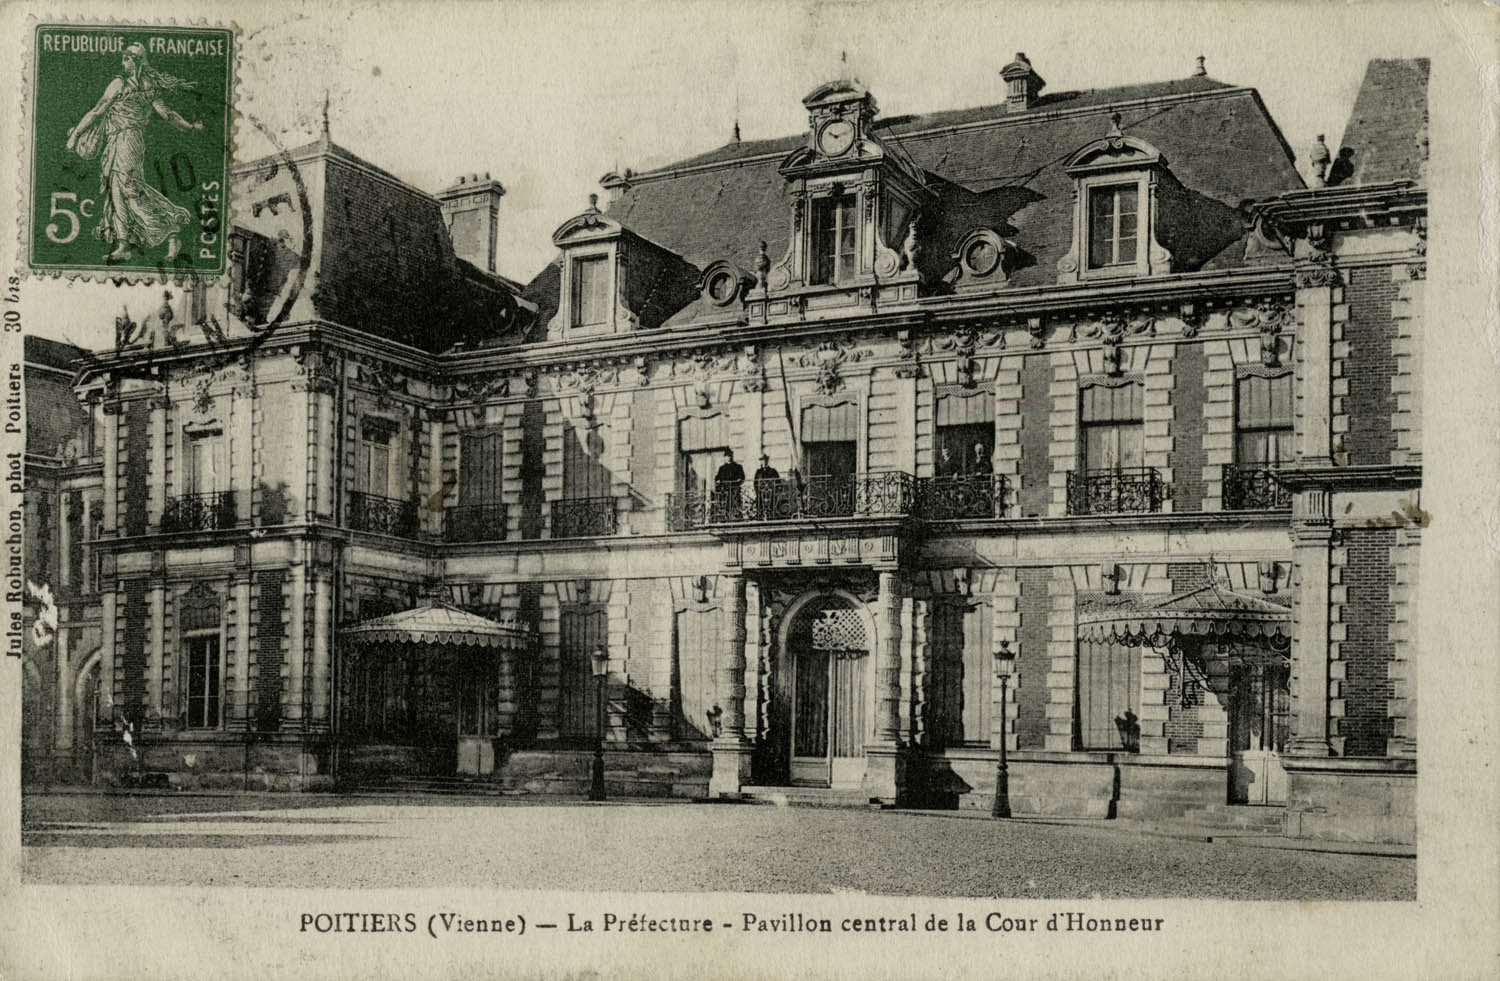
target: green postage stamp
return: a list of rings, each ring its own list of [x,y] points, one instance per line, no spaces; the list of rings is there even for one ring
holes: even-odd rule
[[[90,25],[61,23],[35,26],[30,79],[30,162],[27,263],[33,274],[217,278],[226,266],[235,35],[229,27]]]

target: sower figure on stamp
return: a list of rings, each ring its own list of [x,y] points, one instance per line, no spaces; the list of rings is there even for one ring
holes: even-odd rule
[[[144,131],[152,111],[180,130],[202,130],[202,121],[190,122],[160,101],[165,93],[193,88],[193,84],[150,67],[144,46],[136,42],[123,49],[121,75],[110,82],[99,102],[68,132],[67,148],[89,160],[103,147],[100,163],[100,190],[103,200],[96,236],[115,245],[108,259],[121,260],[130,257],[132,247],[151,248],[168,241],[167,259],[174,259],[181,249],[180,228],[190,220],[189,212],[149,185],[145,177],[145,150]]]

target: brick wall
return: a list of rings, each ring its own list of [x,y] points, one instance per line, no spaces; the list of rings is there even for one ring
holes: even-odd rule
[[[1384,755],[1392,729],[1387,709],[1394,692],[1389,666],[1396,649],[1390,634],[1395,612],[1392,591],[1396,579],[1390,556],[1396,534],[1395,529],[1354,529],[1344,532],[1347,555],[1342,581],[1346,594],[1342,619],[1347,633],[1341,647],[1345,670],[1343,693],[1345,710],[1340,734],[1345,737],[1344,752],[1346,756]]]
[[[1046,683],[1047,675],[1051,668],[1049,613],[1050,608],[1049,589],[1052,573],[1049,568],[1022,568],[1017,570],[1017,579],[1020,585],[1017,678],[1015,695],[1016,707],[1015,731],[1017,749],[1043,749],[1048,728],[1046,708],[1048,691]]]
[[[522,416],[521,467],[521,500],[520,535],[523,539],[540,539],[543,526],[542,508],[544,495],[545,413],[541,400],[529,400],[525,405]]]
[[[1207,360],[1201,344],[1179,344],[1173,358],[1174,378],[1171,399],[1173,414],[1172,428],[1173,444],[1168,458],[1172,474],[1173,512],[1195,512],[1203,509],[1204,487],[1203,476],[1206,459],[1204,447],[1205,422],[1203,409],[1206,397],[1204,378]]]
[[[258,611],[257,624],[256,662],[257,672],[255,691],[257,729],[274,729],[280,720],[282,647],[284,633],[283,614],[285,605],[284,584],[286,574],[284,570],[262,570],[256,574]]]
[[[115,673],[118,695],[115,701],[127,719],[138,722],[143,719],[146,706],[146,671],[148,655],[148,610],[147,601],[148,579],[133,579],[123,582],[124,600],[124,634],[119,666]]]
[[[125,507],[124,529],[126,535],[141,535],[147,532],[147,515],[150,435],[149,428],[151,408],[145,400],[137,400],[129,403],[126,413],[124,493]]]
[[[1051,472],[1050,449],[1050,398],[1051,366],[1046,355],[1034,355],[1026,358],[1021,374],[1022,396],[1020,411],[1022,422],[1020,437],[1021,448],[1019,509],[1018,516],[1047,515],[1050,498],[1049,477]]]
[[[1350,346],[1344,372],[1349,388],[1345,404],[1349,418],[1345,447],[1351,465],[1388,464],[1397,445],[1391,418],[1398,405],[1391,385],[1397,369],[1393,345],[1397,327],[1392,315],[1392,304],[1399,294],[1399,285],[1392,280],[1389,268],[1378,266],[1350,270],[1347,290],[1349,317],[1344,327],[1344,337]]]

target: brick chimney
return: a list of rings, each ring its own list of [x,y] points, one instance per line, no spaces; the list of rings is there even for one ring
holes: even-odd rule
[[[1007,89],[1006,107],[1008,112],[1023,112],[1032,107],[1045,84],[1041,76],[1035,72],[1025,54],[1018,52],[1013,61],[1002,69],[1000,74],[1006,83]]]
[[[455,183],[438,194],[454,251],[457,256],[489,272],[496,272],[496,255],[499,203],[506,189],[487,172],[460,176]]]

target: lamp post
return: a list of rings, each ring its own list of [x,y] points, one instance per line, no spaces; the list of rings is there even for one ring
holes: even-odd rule
[[[1007,736],[1008,699],[1007,694],[1009,679],[1015,668],[1015,654],[1011,651],[1009,641],[1002,640],[994,652],[995,669],[1000,681],[1000,737],[995,789],[991,814],[992,818],[1011,818],[1008,779]]]
[[[601,647],[596,647],[591,653],[591,667],[596,687],[596,739],[591,782],[588,797],[589,801],[602,801],[606,799],[604,772],[604,711],[605,687],[608,669],[608,653]]]

